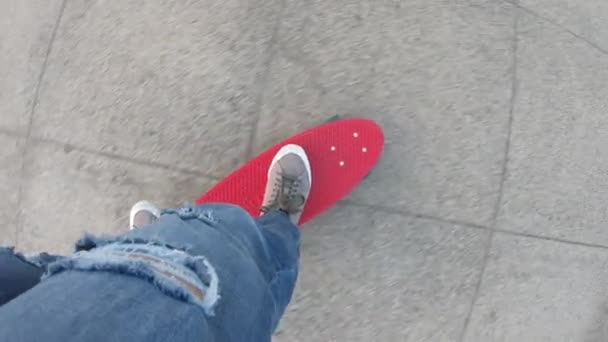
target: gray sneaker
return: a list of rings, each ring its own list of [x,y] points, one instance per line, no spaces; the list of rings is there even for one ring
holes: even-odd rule
[[[286,212],[294,224],[298,223],[311,189],[311,168],[307,157],[302,147],[292,144],[282,146],[273,159],[268,172],[268,180],[261,210],[263,214],[273,209],[277,209]]]

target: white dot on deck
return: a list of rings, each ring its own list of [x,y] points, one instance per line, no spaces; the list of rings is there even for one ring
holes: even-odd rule
[[[336,147],[335,146],[331,146],[330,150],[331,148],[331,151],[335,151],[336,149]]]
[[[344,166],[344,161],[340,161],[339,165],[342,166]]]
[[[357,138],[358,137],[358,133],[356,132],[354,132],[353,135],[353,137]]]
[[[367,150],[366,146],[365,148],[364,146],[362,149],[362,153],[363,151],[365,153]]]

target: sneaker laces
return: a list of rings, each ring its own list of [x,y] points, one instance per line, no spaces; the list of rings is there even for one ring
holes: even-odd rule
[[[265,206],[262,206],[261,210],[264,214],[272,209],[277,208],[288,213],[296,213],[302,210],[301,206],[304,202],[304,198],[300,193],[300,180],[296,177],[285,175],[281,173],[275,180],[272,195],[273,199],[271,203]]]

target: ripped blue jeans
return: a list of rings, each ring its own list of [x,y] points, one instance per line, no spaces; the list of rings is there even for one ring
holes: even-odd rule
[[[76,253],[49,264],[39,284],[0,307],[0,341],[269,341],[292,295],[298,272],[299,246],[299,231],[284,212],[272,211],[255,220],[239,207],[221,204],[207,204],[173,210],[165,210],[157,222],[116,237],[100,238],[86,235],[76,243]]]

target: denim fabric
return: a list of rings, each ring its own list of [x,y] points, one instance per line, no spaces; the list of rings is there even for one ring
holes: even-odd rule
[[[41,277],[45,271],[47,265],[62,257],[44,253],[28,256],[23,255],[15,252],[13,248],[7,247],[0,247],[0,307],[4,304],[28,290],[40,282]]]
[[[27,261],[22,255],[15,253],[12,248],[0,248],[0,306],[29,289],[38,283],[43,272],[43,269]]]
[[[289,220],[287,215],[279,211],[271,212],[256,220],[238,207],[220,204],[208,204],[174,210],[166,210],[156,223],[113,238],[98,238],[87,235],[77,243],[77,253],[51,264],[42,282],[0,308],[0,341],[270,341],[273,332],[291,297],[297,276],[299,252],[299,231]]]

